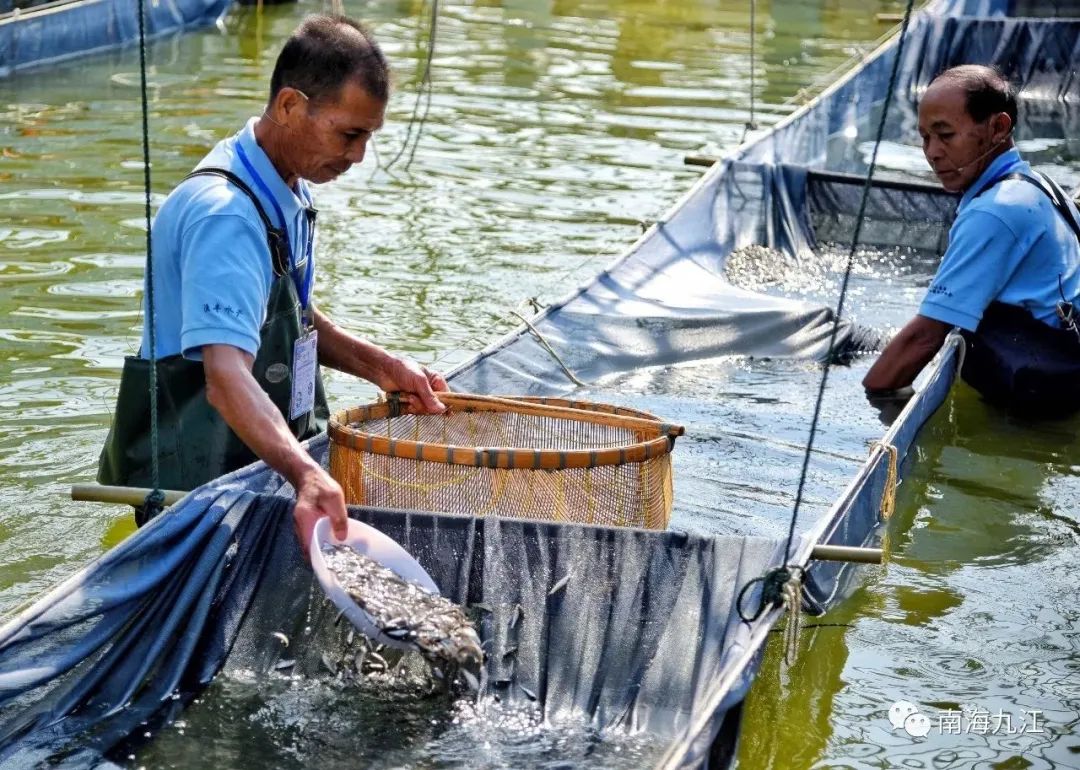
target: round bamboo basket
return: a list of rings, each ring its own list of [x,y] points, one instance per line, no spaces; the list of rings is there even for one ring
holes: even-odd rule
[[[684,432],[681,426],[665,423],[646,412],[604,404],[553,398],[505,398],[442,392],[448,412],[436,415],[401,414],[395,399],[338,412],[330,418],[330,472],[343,488],[347,503],[478,516],[495,515],[563,522],[664,529],[670,518],[673,494],[671,456],[675,438]]]

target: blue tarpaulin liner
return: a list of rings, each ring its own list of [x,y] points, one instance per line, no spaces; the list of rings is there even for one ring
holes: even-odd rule
[[[71,0],[67,2],[50,3],[47,8],[32,8],[16,13],[3,14],[5,8],[0,3],[0,77],[9,75],[16,70],[58,62],[89,53],[101,51],[138,41],[138,0]],[[233,0],[162,0],[158,2],[146,2],[146,36],[152,38],[187,28],[208,24],[221,17],[231,4]]]
[[[657,532],[357,508],[351,514],[384,530],[413,553],[454,601],[489,606],[478,625],[488,650],[489,697],[500,687],[507,702],[533,698],[548,719],[572,717],[600,731],[646,732],[664,752],[649,761],[663,767],[727,766],[734,754],[740,707],[779,609],[746,624],[734,614],[733,599],[746,581],[781,563],[786,518],[741,507],[729,515],[711,488],[710,426],[725,419],[695,419],[725,405],[665,383],[669,365],[702,366],[731,355],[820,360],[827,351],[832,312],[819,304],[739,289],[725,279],[724,264],[733,250],[760,244],[792,253],[849,238],[862,189],[857,166],[829,150],[833,135],[851,125],[864,127],[881,107],[895,50],[895,40],[779,128],[714,166],[675,208],[614,264],[577,291],[457,369],[450,380],[457,390],[516,394],[607,393],[626,375],[646,377],[663,414],[704,435],[695,452],[676,453],[676,509],[670,531]],[[0,762],[31,765],[48,760],[86,766],[135,751],[223,672],[242,670],[257,681],[270,676],[282,653],[271,632],[313,639],[299,652],[298,671],[311,671],[332,621],[291,535],[291,489],[265,465],[256,464],[202,488],[0,627]],[[956,17],[957,3],[935,3],[912,24],[909,52],[921,52],[902,76],[900,101],[912,98],[930,75],[917,62],[953,63],[977,55],[1029,55],[1006,43],[992,51],[980,41],[1003,23],[1027,30],[1013,35],[1050,34],[1049,22]],[[889,474],[888,450],[878,445],[864,462],[853,461],[847,487],[801,523],[794,562],[806,565],[815,542],[861,545],[873,539]],[[941,252],[956,199],[914,182],[887,182],[872,188],[863,243]],[[956,374],[963,344],[952,336],[883,440],[904,460],[920,428],[942,403]],[[852,566],[815,561],[810,567],[806,607],[821,612],[843,595]],[[325,462],[326,436],[311,441],[311,455]],[[590,384],[582,391],[567,377],[564,366]],[[513,630],[508,615],[520,604],[523,621]],[[508,644],[517,648],[514,667],[504,664]],[[966,31],[938,39],[943,25]],[[568,574],[565,592],[547,592]],[[360,758],[366,750],[359,742],[347,748]],[[1061,40],[1074,33],[1067,21]]]
[[[910,139],[915,133],[915,106],[920,95],[936,75],[948,67],[968,63],[992,64],[1000,68],[1020,90],[1020,114],[1016,136],[1071,137],[1076,135],[1076,106],[1080,101],[1080,82],[1075,65],[1080,55],[1080,18],[1011,18],[956,15],[954,3],[936,3],[913,19],[905,45],[896,88],[900,97],[895,100],[883,137],[887,140]],[[850,132],[856,130],[863,139],[871,139],[879,107],[884,99],[897,49],[893,40],[866,57],[858,69],[836,82],[819,98],[760,139],[734,153],[733,159],[758,163],[789,163],[865,174],[864,158],[850,155]],[[999,3],[993,7],[1004,13]]]

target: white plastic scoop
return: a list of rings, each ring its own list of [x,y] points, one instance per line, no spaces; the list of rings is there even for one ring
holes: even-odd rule
[[[405,580],[413,582],[436,596],[440,594],[438,587],[419,563],[395,541],[376,529],[354,520],[348,522],[348,536],[342,541],[333,534],[329,518],[324,517],[316,523],[310,545],[310,559],[313,570],[326,595],[360,631],[379,643],[402,650],[413,649],[413,645],[405,641],[393,639],[381,632],[371,617],[349,596],[325,562],[323,551],[323,545],[344,545],[389,569]]]

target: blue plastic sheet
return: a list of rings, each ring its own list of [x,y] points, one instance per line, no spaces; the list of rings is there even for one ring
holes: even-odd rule
[[[52,3],[47,10],[32,9],[5,18],[0,15],[0,78],[17,70],[54,63],[86,54],[115,48],[138,40],[138,0],[72,0],[66,3]],[[152,38],[191,27],[209,24],[224,14],[233,0],[162,0],[146,3],[145,36]]]
[[[517,681],[536,694],[545,712],[574,714],[590,724],[614,729],[647,730],[667,747],[661,767],[727,766],[734,753],[740,707],[777,609],[746,625],[734,614],[733,597],[745,582],[782,562],[778,537],[716,531],[662,533],[360,509],[353,514],[380,526],[414,552],[450,596],[461,602],[486,601],[496,609],[480,633],[502,645],[508,608],[521,603],[529,619],[518,647],[525,664],[512,673],[489,659],[491,681]],[[0,628],[0,762],[31,764],[59,759],[87,766],[138,744],[143,727],[165,724],[220,671],[235,666],[263,673],[277,660],[268,630],[301,626],[312,609],[313,593],[289,524],[291,491],[274,472],[259,463],[208,484]],[[833,135],[850,125],[867,126],[885,95],[895,41],[780,127],[712,168],[677,206],[611,267],[533,320],[534,327],[559,354],[557,362],[529,328],[509,335],[452,373],[454,388],[479,392],[558,393],[574,389],[563,364],[587,380],[734,355],[821,359],[826,352],[833,314],[822,305],[738,289],[725,279],[722,267],[733,250],[756,244],[796,252],[847,232],[861,189],[858,181],[821,172],[853,170],[848,160],[829,152]],[[1009,29],[1000,51],[1019,51],[1017,40],[1044,40],[1053,28],[1038,22],[957,17],[970,3],[938,2],[914,22],[907,56],[916,57],[898,92],[903,102],[930,76],[919,61],[950,62],[976,55],[997,56],[982,44],[987,35]],[[801,529],[794,562],[806,565],[815,542],[861,545],[873,539],[888,475],[888,451],[879,447],[828,510]],[[874,189],[865,243],[887,245],[917,222],[921,249],[936,250],[951,219],[951,199],[938,192],[887,184]],[[941,405],[955,376],[960,347],[953,339],[929,370],[919,392],[882,440],[897,450],[900,470],[921,425]],[[851,565],[815,562],[810,569],[808,607],[823,611],[841,596],[852,573]],[[601,566],[606,579],[568,583],[574,606],[587,608],[591,621],[585,624],[546,594],[554,579],[584,564]],[[314,458],[326,459],[325,435],[308,446]],[[1065,52],[1075,31],[1067,22],[1058,41]],[[1056,94],[1071,91],[1071,76],[1062,72]],[[1042,70],[1032,65],[1027,83],[1041,82]]]

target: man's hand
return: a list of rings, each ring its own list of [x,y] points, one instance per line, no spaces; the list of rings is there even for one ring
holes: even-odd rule
[[[333,533],[339,539],[344,539],[348,533],[348,518],[343,493],[339,485],[320,466],[316,466],[299,478],[296,487],[296,502],[293,514],[294,530],[306,558],[309,553],[310,543],[314,527],[318,520],[327,515],[330,519]]]
[[[446,407],[438,397],[436,393],[449,391],[449,386],[442,375],[407,359],[393,358],[387,367],[385,372],[374,381],[385,392],[399,392],[406,412],[418,414],[437,414],[445,411]]]
[[[870,405],[877,410],[879,419],[886,427],[891,426],[910,399],[915,395],[914,387],[908,386],[901,388],[886,390],[866,390],[866,396]]]
[[[313,308],[314,324],[318,334],[318,349],[319,363],[370,381],[386,392],[399,392],[406,409],[409,413],[442,413],[446,408],[435,393],[449,391],[448,384],[443,376],[411,361],[393,356],[378,346],[346,333],[317,308]]]

